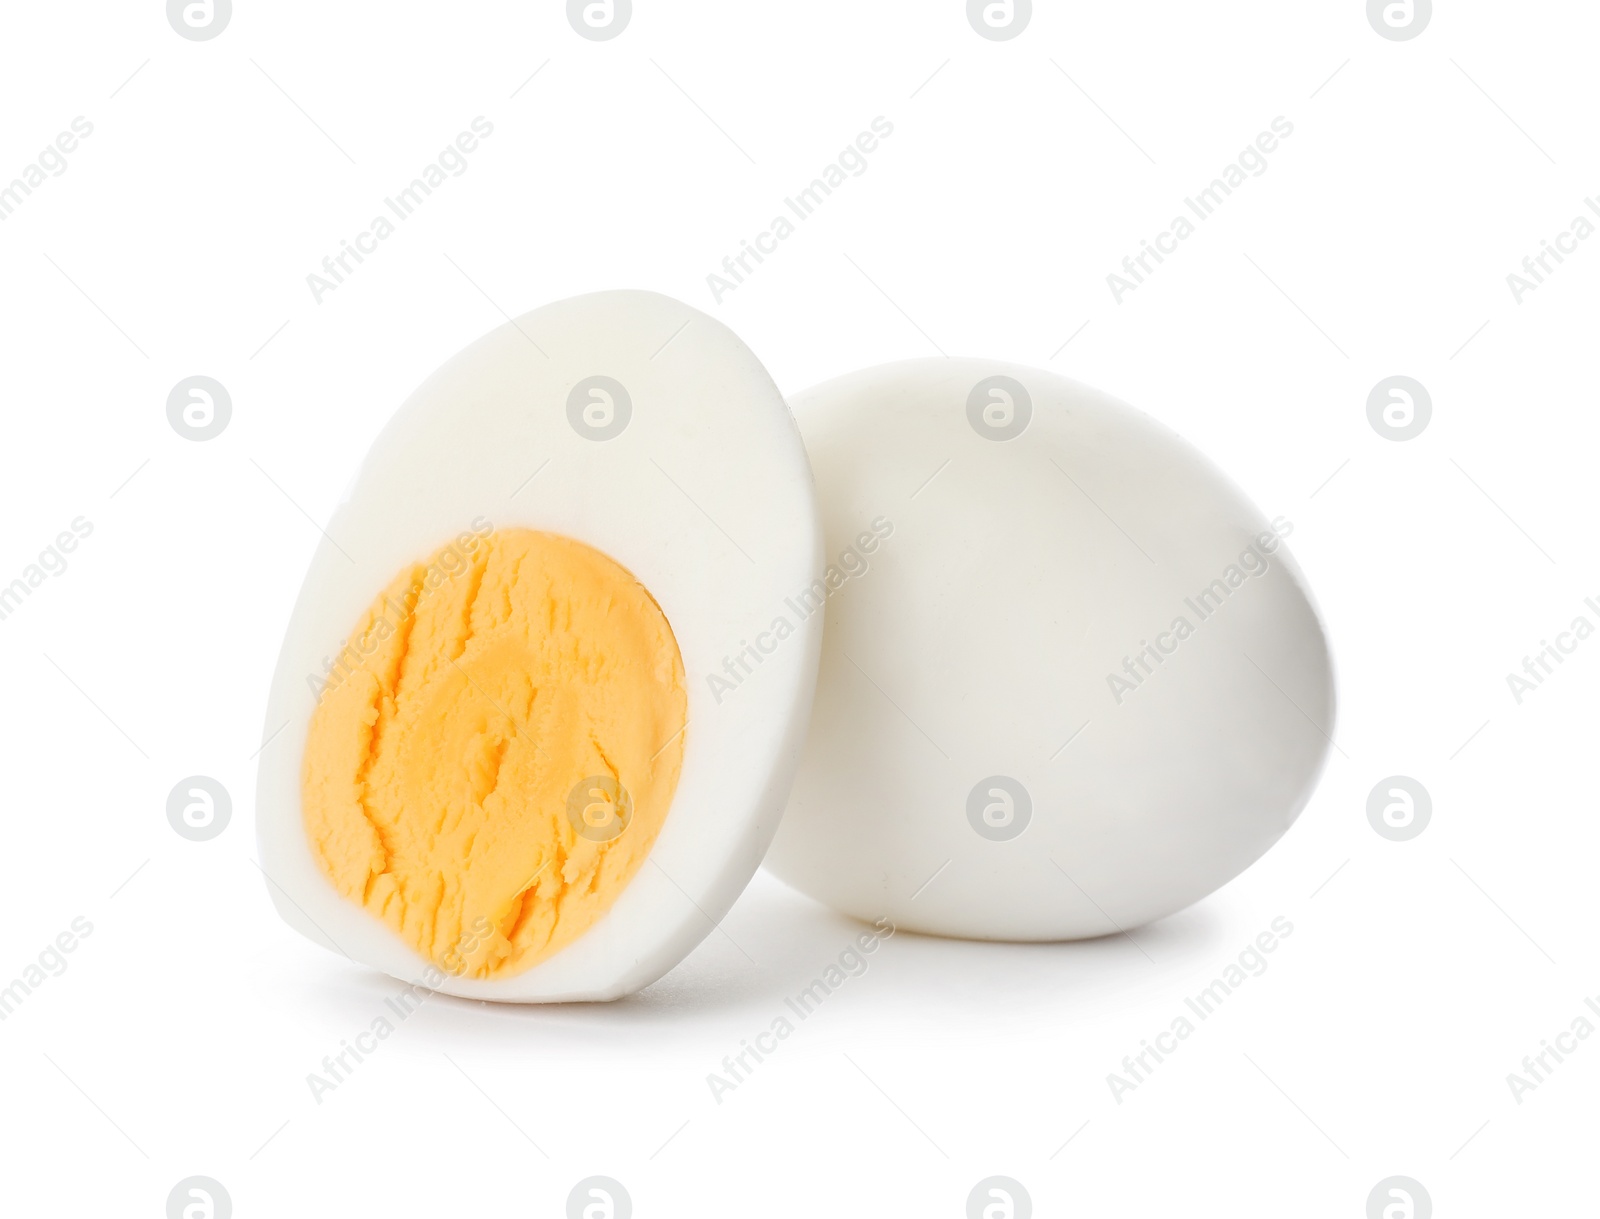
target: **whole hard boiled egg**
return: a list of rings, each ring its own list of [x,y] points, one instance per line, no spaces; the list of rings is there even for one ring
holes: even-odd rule
[[[990,361],[912,361],[851,373],[791,399],[817,478],[830,565],[849,574],[829,595],[821,674],[803,758],[767,867],[803,892],[863,920],[886,917],[901,928],[969,938],[1052,940],[1113,934],[1174,912],[1214,891],[1266,852],[1304,808],[1332,739],[1334,690],[1328,647],[1306,583],[1285,545],[1294,521],[1262,514],[1197,450],[1152,419],[1104,395],[1048,372]]]
[[[617,998],[653,981],[680,960],[722,917],[757,868],[781,814],[813,695],[823,614],[797,600],[820,576],[820,525],[808,460],[784,400],[754,355],[723,325],[676,301],[646,292],[604,292],[554,303],[497,328],[448,361],[408,399],[377,438],[316,550],[288,627],[270,695],[257,805],[261,865],[281,916],[314,941],[403,980],[474,999],[534,1001]]]

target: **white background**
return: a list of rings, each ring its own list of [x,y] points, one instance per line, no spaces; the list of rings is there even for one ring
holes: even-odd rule
[[[670,3],[644,0],[614,42],[580,39],[557,3],[240,3],[220,38],[190,43],[141,2],[8,6],[0,39],[0,184],[83,115],[95,131],[0,227],[0,348],[4,354],[0,583],[11,581],[78,515],[94,532],[0,627],[6,779],[0,982],[9,981],[80,914],[95,930],[0,1026],[7,1211],[161,1216],[174,1182],[201,1173],[225,1184],[237,1215],[563,1214],[569,1188],[592,1173],[623,1181],[637,1215],[963,1214],[974,1182],[1001,1173],[1025,1185],[1037,1214],[1360,1216],[1381,1177],[1415,1177],[1442,1216],[1581,1213],[1591,1202],[1600,1037],[1586,1042],[1519,1105],[1505,1079],[1600,994],[1595,952],[1594,641],[1518,706],[1504,678],[1600,594],[1594,524],[1596,240],[1518,304],[1505,278],[1600,193],[1594,5],[1449,2],[1415,41],[1381,39],[1358,3],[1043,3],[1017,39],[980,39],[955,0]],[[1291,544],[1325,611],[1340,677],[1339,745],[1303,818],[1265,859],[1199,906],[1126,938],[1053,946],[998,946],[896,936],[721,1105],[705,1082],[860,930],[763,876],[689,961],[639,997],[604,1008],[508,1008],[434,998],[319,1105],[305,1076],[379,1013],[399,984],[355,969],[279,924],[254,861],[252,793],[268,675],[318,529],[381,423],[429,370],[508,314],[583,291],[655,288],[719,316],[753,346],[786,392],[870,363],[943,353],[1029,362],[1097,385],[1170,423],[1296,529]],[[316,304],[305,278],[480,114],[495,134],[345,285]],[[1119,305],[1104,278],[1281,114],[1295,132],[1197,234]],[[895,133],[743,286],[717,304],[705,278],[880,114]],[[1148,1081],[1117,1103],[1105,1080],[1280,914],[1294,934]],[[166,824],[166,793],[194,773],[216,776],[234,796],[233,823],[213,842],[185,842]],[[1397,772],[1425,784],[1435,808],[1422,836],[1393,844],[1367,825],[1367,793]],[[1367,423],[1367,391],[1394,373],[1427,385],[1435,413],[1421,437],[1396,444]],[[234,417],[216,440],[186,441],[166,421],[167,391],[194,373],[228,386]]]

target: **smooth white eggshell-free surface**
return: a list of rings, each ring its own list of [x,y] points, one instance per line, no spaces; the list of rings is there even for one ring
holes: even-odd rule
[[[1305,807],[1333,733],[1334,692],[1328,647],[1304,581],[1271,523],[1202,455],[1162,425],[1109,397],[1046,371],[953,358],[907,362],[854,372],[791,399],[816,475],[830,563],[860,567],[828,600],[822,668],[803,759],[767,866],[783,880],[846,913],[919,931],[973,938],[1041,940],[1099,936],[1159,918],[1204,897],[1261,857]],[[880,517],[893,531],[865,554],[860,537]],[[1123,666],[1148,645],[1162,649],[1147,674]],[[1234,582],[1211,611],[1195,597],[1216,581]]]
[[[815,682],[822,614],[794,621],[792,633],[719,702],[708,679],[784,609],[786,597],[810,584],[820,564],[820,525],[807,458],[788,409],[757,358],[722,324],[675,300],[648,292],[612,291],[551,303],[494,330],[449,360],[410,397],[382,431],[328,525],[291,617],[271,690],[258,778],[257,817],[261,861],[274,902],[286,921],[315,941],[396,977],[474,999],[537,1001],[615,998],[654,981],[686,955],[726,912],[755,871],[776,827],[799,750]],[[676,637],[688,682],[688,723],[681,775],[669,813],[647,860],[607,913],[575,943],[525,972],[488,981],[443,976],[368,911],[340,895],[318,867],[304,832],[299,794],[303,751],[315,699],[308,676],[320,676],[362,613],[400,570],[474,527],[552,530],[594,546],[628,568],[658,601]],[[569,420],[569,396],[581,381],[608,376],[625,389],[632,415],[610,439],[590,438]]]

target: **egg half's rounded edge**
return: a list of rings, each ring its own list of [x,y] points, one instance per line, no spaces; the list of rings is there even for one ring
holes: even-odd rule
[[[816,474],[829,556],[852,550],[859,573],[829,605],[820,677],[803,759],[766,867],[800,891],[859,919],[887,917],[906,930],[976,939],[1059,940],[1114,934],[1175,912],[1209,894],[1260,858],[1306,807],[1332,744],[1336,703],[1332,661],[1319,612],[1286,544],[1294,520],[1262,513],[1204,456],[1165,426],[1104,394],[1047,371],[995,361],[929,358],[860,370],[791,398]]]
[[[287,629],[269,696],[257,786],[257,836],[267,887],[282,918],[310,939],[359,963],[433,990],[474,999],[526,1002],[614,999],[659,979],[715,927],[754,874],[776,829],[803,742],[817,675],[826,595],[820,516],[807,454],[784,399],[754,354],[723,324],[671,298],[643,291],[608,291],[552,303],[496,328],[447,361],[408,398],[377,437],[315,550]],[[418,950],[393,925],[337,889],[309,836],[304,805],[308,732],[329,684],[362,667],[351,634],[400,574],[487,536],[527,544],[535,535],[572,540],[572,553],[599,553],[640,586],[668,626],[671,646],[658,640],[663,677],[674,649],[681,658],[685,723],[678,736],[682,765],[654,843],[602,915],[567,945],[518,972],[470,977]],[[451,654],[472,632],[466,626],[425,673],[449,680],[457,719],[479,733],[459,763],[445,757],[441,807],[403,812],[433,819],[415,839],[426,844],[468,816],[482,829],[462,848],[485,854],[483,836],[497,830],[472,782],[484,748],[549,758],[559,749],[530,708],[548,708],[563,690],[528,688],[515,708],[505,694],[516,682],[491,689],[469,653]],[[578,673],[591,684],[612,678],[623,661],[581,638],[565,640],[555,673]],[[413,782],[429,737],[418,711],[385,760],[400,791],[427,790]],[[445,861],[435,879],[440,910],[465,900]],[[541,611],[557,634],[571,616],[558,581],[557,594]],[[589,609],[601,618],[622,613],[603,592]],[[584,739],[579,746],[609,760],[608,742]],[[494,793],[497,808],[515,807],[516,791]],[[477,624],[487,607],[460,597]]]

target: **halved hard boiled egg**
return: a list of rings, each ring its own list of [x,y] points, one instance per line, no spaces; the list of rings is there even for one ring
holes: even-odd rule
[[[291,618],[268,701],[267,732],[281,730],[260,761],[257,814],[262,866],[281,916],[313,940],[403,980],[470,998],[519,1001],[611,999],[650,983],[679,961],[722,917],[755,871],[777,825],[802,742],[816,676],[826,591],[818,510],[806,454],[784,400],[754,355],[722,324],[663,295],[619,290],[578,297],[540,308],[490,332],[431,375],[380,433],[318,547]]]

